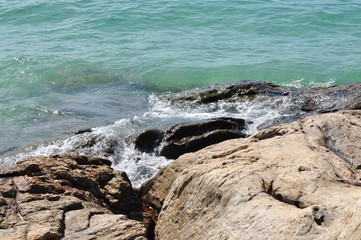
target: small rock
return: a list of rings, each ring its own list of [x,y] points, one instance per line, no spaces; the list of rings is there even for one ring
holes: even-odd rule
[[[156,129],[148,129],[150,130],[145,130],[136,136],[134,142],[135,148],[140,151],[143,152],[151,153],[155,151],[155,150],[160,144],[164,135],[163,131]]]
[[[92,129],[90,128],[86,128],[88,129],[82,129],[74,132],[74,133],[72,134],[77,135],[85,133],[92,132]]]

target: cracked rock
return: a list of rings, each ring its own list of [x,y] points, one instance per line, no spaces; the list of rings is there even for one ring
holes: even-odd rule
[[[147,231],[142,222],[138,220],[133,220],[127,217],[141,211],[140,207],[127,175],[123,172],[115,171],[110,167],[111,162],[105,159],[75,155],[55,155],[48,157],[42,156],[32,157],[22,160],[4,174],[0,174],[0,239],[9,240],[22,239],[27,240],[74,239],[135,239],[139,240],[146,239]]]

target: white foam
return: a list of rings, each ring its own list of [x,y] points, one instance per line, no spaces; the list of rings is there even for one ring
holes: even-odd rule
[[[220,101],[219,102],[205,105],[194,106],[190,107],[185,105],[172,105],[168,102],[162,100],[155,96],[151,96],[152,106],[151,110],[143,115],[144,117],[155,118],[159,118],[176,119],[175,123],[181,119],[191,121],[221,117],[244,118],[248,123],[248,133],[252,134],[256,132],[258,127],[268,121],[279,117],[286,114],[292,104],[289,101],[287,97],[274,97],[271,99],[263,99],[260,97],[256,100],[251,102],[249,101],[235,103]]]
[[[124,153],[121,160],[118,164],[114,164],[113,167],[116,170],[125,171],[131,180],[133,187],[139,187],[143,183],[154,176],[156,173],[167,165],[172,161],[163,157],[156,156],[152,154],[142,153],[138,151],[134,150],[134,146],[129,146],[129,145],[124,148]]]
[[[12,158],[11,161],[29,156],[38,155],[42,155],[49,156],[53,154],[64,153],[76,153],[107,158],[113,162],[114,169],[124,171],[127,173],[134,187],[138,187],[143,183],[172,161],[162,157],[158,157],[153,154],[141,153],[128,143],[127,139],[144,129],[155,128],[160,128],[164,129],[174,124],[182,122],[188,122],[212,118],[223,117],[244,118],[248,123],[247,134],[252,134],[256,132],[258,126],[268,121],[279,117],[286,113],[289,104],[284,96],[272,101],[260,98],[255,101],[239,103],[220,102],[211,104],[195,106],[179,105],[171,105],[169,102],[161,100],[156,94],[149,97],[149,110],[140,116],[133,116],[130,118],[121,119],[117,121],[112,125],[93,128],[91,132],[75,135],[65,139],[57,141],[51,144],[41,145],[27,153],[22,153]]]
[[[308,88],[325,87],[329,87],[335,85],[336,79],[334,78],[332,78],[327,81],[322,82],[313,80],[307,80],[303,78],[299,77],[301,78],[293,79],[289,82],[282,83],[281,85],[286,86],[300,88]]]

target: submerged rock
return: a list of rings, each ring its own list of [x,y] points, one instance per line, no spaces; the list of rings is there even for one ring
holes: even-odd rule
[[[74,132],[73,131],[73,135],[83,134],[84,133],[88,133],[94,131],[90,128],[85,128],[87,129],[81,129]]]
[[[157,130],[146,130],[140,133],[134,140],[135,148],[143,152],[155,152],[159,155],[171,159],[175,159],[184,153],[193,152],[205,147],[225,140],[247,136],[244,132],[246,127],[244,119],[228,118],[215,118],[192,123],[177,124],[173,126],[165,131]]]
[[[141,221],[130,219],[127,215],[136,215],[140,210],[139,203],[125,172],[115,171],[110,168],[111,162],[105,159],[75,155],[54,155],[50,157],[39,156],[28,158],[20,162],[16,166],[0,172],[0,239],[91,239],[146,239],[147,231]]]
[[[160,171],[156,177],[141,186],[143,200],[143,207],[157,222],[155,230],[156,239],[304,239],[359,239],[361,232],[361,215],[360,211],[361,183],[361,111],[343,111],[307,117],[303,120],[270,128],[249,137],[225,141],[205,148],[197,152],[185,154]]]
[[[283,123],[287,123],[301,119],[308,116],[320,113],[332,112],[343,109],[346,110],[361,109],[361,83],[352,83],[328,87],[312,88],[300,88],[281,86],[269,82],[261,81],[253,81],[247,80],[230,84],[214,85],[182,92],[165,96],[163,98],[173,104],[198,105],[221,102],[228,102],[237,103],[246,102],[256,103],[263,102],[274,109],[280,109],[282,117],[276,118],[263,124],[259,129],[263,129]]]
[[[180,103],[189,102],[199,104],[205,104],[219,101],[223,100],[232,101],[238,101],[251,100],[258,95],[277,96],[286,96],[290,94],[295,88],[279,86],[270,82],[263,81],[249,80],[245,80],[230,84],[218,84],[195,89],[190,90],[166,96],[166,99],[174,103]]]

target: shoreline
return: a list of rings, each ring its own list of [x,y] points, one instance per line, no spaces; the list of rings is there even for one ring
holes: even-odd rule
[[[331,112],[341,109],[357,109],[360,104],[359,92],[361,92],[361,83],[353,83],[327,87],[309,88],[298,88],[286,86],[281,86],[265,81],[241,81],[230,84],[220,84],[207,86],[168,95],[156,96],[149,100],[153,105],[144,116],[120,120],[109,126],[88,129],[88,131],[78,131],[68,138],[58,140],[52,143],[38,146],[27,152],[22,152],[21,157],[40,155],[65,154],[70,152],[85,155],[107,158],[111,160],[115,169],[128,171],[132,180],[136,179],[136,185],[138,186],[170,162],[166,159],[157,157],[155,153],[143,153],[135,150],[132,139],[143,130],[152,129],[166,130],[167,127],[185,122],[195,123],[209,119],[223,117],[241,118],[245,120],[246,124],[242,134],[248,135],[269,127],[283,123],[295,121],[311,115],[327,112]],[[147,176],[143,180],[137,176],[137,171],[146,171]],[[145,125],[143,121],[150,121]],[[9,162],[16,158],[8,159]]]
[[[102,158],[84,156],[73,153],[31,157],[20,161],[6,169],[1,169],[0,176],[2,181],[0,204],[1,232],[11,239],[17,236],[61,239],[71,236],[76,239],[83,236],[111,237],[117,240],[116,235],[135,236],[139,239],[161,239],[204,238],[230,239],[243,235],[246,239],[269,236],[268,225],[272,225],[273,239],[311,239],[315,236],[328,237],[344,229],[338,222],[339,216],[345,216],[354,210],[346,207],[348,201],[359,194],[358,170],[361,163],[359,157],[361,125],[361,83],[348,84],[316,89],[301,89],[280,86],[263,81],[243,81],[232,84],[211,86],[164,97],[172,104],[183,104],[193,107],[221,102],[238,103],[244,101],[265,101],[280,106],[279,99],[292,100],[291,112],[286,116],[259,127],[264,128],[248,136],[228,140],[222,139],[215,144],[205,137],[203,141],[211,143],[197,151],[191,150],[164,165],[156,175],[137,188],[130,181],[127,173],[119,171],[111,161]],[[214,131],[219,131],[222,125],[229,130],[242,132],[247,129],[234,123],[251,124],[243,119],[220,118],[187,124],[178,124],[165,130],[161,135],[177,144],[183,141],[189,145],[194,137],[198,145],[201,135],[207,136]],[[143,153],[134,156],[129,160],[142,161],[139,157],[157,154],[158,146],[149,145],[150,138],[148,134],[141,143],[152,148],[139,148]],[[78,146],[94,147],[100,138],[91,131],[81,131],[77,135],[87,140]],[[358,234],[359,229],[350,227],[343,233],[344,239]],[[93,221],[106,223],[108,231],[100,230]],[[72,226],[83,215],[89,219]],[[38,209],[38,205],[46,201],[46,209]],[[115,153],[108,145],[104,151],[110,154]],[[257,223],[256,229],[246,227]],[[131,230],[121,227],[131,224]],[[208,226],[212,226],[212,232],[208,232]],[[333,231],[322,231],[323,227]],[[130,208],[125,204],[135,204]],[[156,141],[165,141],[156,137]],[[119,184],[125,184],[123,189]],[[272,206],[270,211],[266,206]]]

